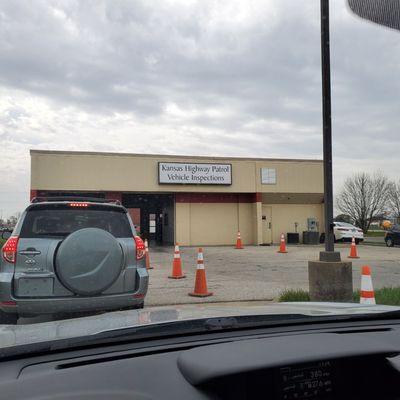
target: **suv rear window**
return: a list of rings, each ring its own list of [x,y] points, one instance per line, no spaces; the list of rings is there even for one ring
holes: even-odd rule
[[[85,228],[97,228],[105,230],[118,238],[124,238],[133,236],[132,230],[125,212],[106,210],[77,209],[73,209],[66,208],[32,209],[28,211],[23,222],[20,237],[25,238],[56,237],[64,237],[75,231]]]

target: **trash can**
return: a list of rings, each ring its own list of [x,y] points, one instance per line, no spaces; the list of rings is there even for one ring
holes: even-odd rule
[[[290,244],[299,244],[299,233],[288,232],[287,235],[287,243]]]
[[[315,231],[303,231],[303,243],[312,245],[319,244],[319,232]]]

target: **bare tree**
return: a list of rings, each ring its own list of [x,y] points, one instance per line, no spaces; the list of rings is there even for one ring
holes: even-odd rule
[[[10,216],[7,221],[7,225],[11,226],[9,227],[13,227],[17,224],[19,217],[20,219],[21,213],[21,212],[16,212],[15,214]]]
[[[340,214],[335,217],[334,216],[334,221],[338,222],[353,223],[352,218],[348,215],[344,214]]]
[[[389,208],[394,217],[398,220],[396,221],[399,222],[400,218],[400,181],[396,182],[398,183],[392,182],[394,183],[391,183],[388,195]]]
[[[364,233],[367,233],[373,218],[378,215],[383,213],[386,209],[388,202],[388,195],[391,184],[385,175],[379,172],[371,175],[364,173],[358,173],[347,179],[344,184],[342,190],[337,197],[337,207],[341,212],[350,216],[358,227],[362,229]]]

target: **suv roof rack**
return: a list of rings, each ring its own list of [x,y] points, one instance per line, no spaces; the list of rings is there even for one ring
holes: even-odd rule
[[[48,197],[34,197],[31,201],[32,205],[33,203],[52,202],[84,202],[103,203],[119,205],[122,205],[120,200],[114,199],[91,198],[91,197],[68,196],[50,196]]]

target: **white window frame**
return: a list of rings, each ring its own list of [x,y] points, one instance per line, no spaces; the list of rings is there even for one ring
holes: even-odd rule
[[[277,182],[277,177],[276,168],[262,167],[261,170],[261,184],[266,185],[275,185]]]

